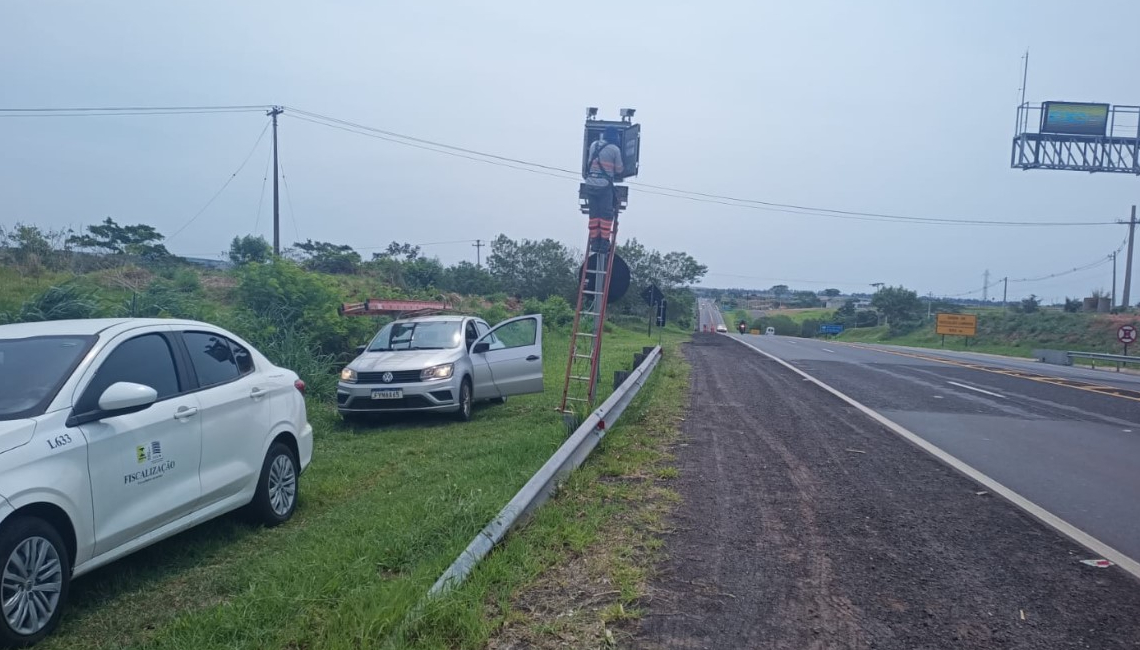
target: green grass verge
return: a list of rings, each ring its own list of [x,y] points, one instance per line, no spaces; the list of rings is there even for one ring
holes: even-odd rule
[[[60,630],[39,647],[50,649],[139,648],[362,648],[384,644],[442,571],[564,440],[566,432],[554,409],[560,398],[568,336],[545,332],[545,393],[478,408],[473,422],[459,425],[441,417],[412,417],[356,427],[343,426],[329,406],[311,406],[309,415],[316,431],[314,464],[302,478],[301,502],[293,522],[267,531],[229,515],[153,546],[74,582],[70,606]],[[480,648],[501,617],[487,617],[486,599],[509,611],[504,599],[514,587],[557,559],[559,550],[587,545],[602,513],[562,521],[544,509],[527,533],[535,536],[536,550],[526,550],[514,539],[458,593],[427,608],[425,621],[408,627],[395,647]],[[633,352],[650,343],[644,335],[617,328],[607,336],[602,386],[608,394],[614,369],[628,368]],[[636,423],[648,400],[676,397],[653,389],[633,405],[625,418]],[[684,337],[680,332],[669,332],[670,341]]]

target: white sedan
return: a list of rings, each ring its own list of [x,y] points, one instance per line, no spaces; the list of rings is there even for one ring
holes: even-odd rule
[[[290,519],[297,504],[298,477],[312,459],[313,440],[303,397],[304,385],[294,372],[273,365],[253,347],[227,331],[201,322],[151,319],[65,320],[0,326],[0,609],[0,645],[27,645],[42,639],[58,624],[72,578],[238,507],[271,526]]]

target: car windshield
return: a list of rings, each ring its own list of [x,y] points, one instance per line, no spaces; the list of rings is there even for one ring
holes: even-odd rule
[[[41,414],[94,340],[94,337],[74,336],[44,336],[18,339],[0,339],[0,420],[12,420]]]
[[[457,321],[398,321],[389,324],[380,331],[368,347],[368,351],[433,350],[456,348],[460,346],[463,339],[460,327],[461,323]]]

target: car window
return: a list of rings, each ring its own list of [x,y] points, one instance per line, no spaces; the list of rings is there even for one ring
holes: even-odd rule
[[[182,391],[171,350],[166,338],[159,334],[147,334],[127,340],[116,347],[98,368],[92,380],[77,403],[74,411],[87,414],[98,409],[98,401],[103,392],[114,383],[129,382],[147,386],[157,391],[159,401],[176,395]]]
[[[468,321],[465,330],[465,343],[468,350],[478,337],[478,334],[475,326],[474,321]]]
[[[252,356],[247,348],[229,339],[229,343],[238,367],[239,373],[243,376],[254,371],[254,366]]]
[[[230,341],[226,338],[217,334],[201,332],[184,332],[183,337],[190,355],[190,360],[197,375],[199,387],[209,387],[237,379],[241,374]]]
[[[484,323],[479,321],[475,321],[475,325],[479,336],[486,334],[490,329],[488,325]]]
[[[440,349],[458,348],[463,342],[463,332],[458,321],[396,321],[385,326],[372,341],[367,350],[371,352],[386,351]]]
[[[96,337],[78,336],[45,336],[15,339],[0,339],[0,421],[41,415],[94,341]]]
[[[506,349],[534,345],[537,338],[537,322],[535,318],[525,318],[496,328],[494,333],[498,338],[500,345],[491,344],[492,349]]]

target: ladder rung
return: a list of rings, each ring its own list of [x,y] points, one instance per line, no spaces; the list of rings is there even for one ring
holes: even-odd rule
[[[582,293],[586,294],[597,295],[601,295],[604,293],[600,291],[583,290]]]
[[[577,376],[571,375],[570,378],[574,380],[585,381],[589,381],[590,378],[586,376]]]
[[[593,355],[579,354],[574,354],[575,358],[589,359],[593,359]]]
[[[585,273],[602,274],[602,275],[606,274],[606,270],[603,269],[599,270],[591,269],[587,269]]]
[[[575,335],[578,336],[592,337],[596,337],[596,335],[592,333],[576,332]]]
[[[584,315],[594,316],[598,316],[601,314],[597,312],[586,311],[582,311],[581,314]]]
[[[569,401],[586,402],[589,400],[583,398],[569,397],[569,396],[565,398]]]

